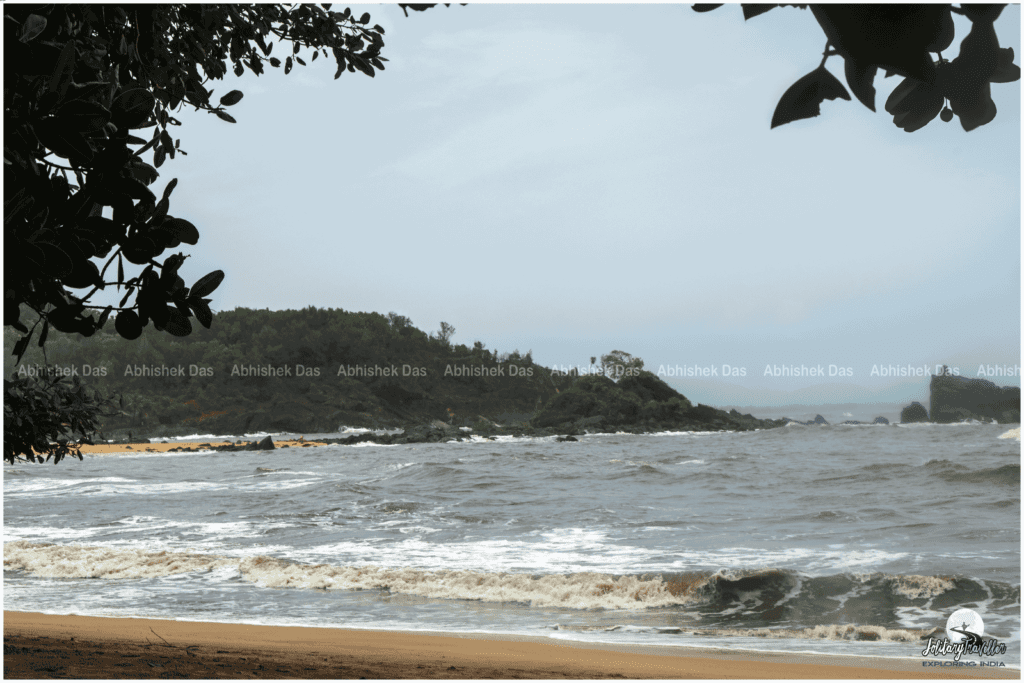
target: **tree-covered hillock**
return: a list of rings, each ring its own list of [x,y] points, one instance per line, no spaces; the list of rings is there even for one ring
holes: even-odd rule
[[[467,427],[482,417],[492,421],[502,414],[531,415],[570,380],[533,363],[530,354],[499,354],[477,341],[473,347],[449,342],[454,328],[444,323],[440,332],[429,334],[417,328],[405,316],[311,308],[299,310],[273,311],[241,308],[217,313],[212,327],[195,329],[189,337],[173,337],[147,328],[136,341],[123,340],[114,330],[100,330],[88,338],[51,330],[45,351],[33,345],[15,366],[10,352],[19,335],[5,328],[6,376],[55,371],[78,375],[85,386],[116,396],[117,412],[100,420],[100,428],[109,439],[131,431],[135,437],[201,433],[236,434],[264,431],[312,432],[337,430],[340,426],[393,427],[438,420]]]
[[[549,400],[532,420],[534,427],[552,429],[564,433],[596,432],[695,431],[749,430],[783,426],[784,420],[761,420],[749,415],[742,415],[734,410],[727,412],[701,404],[695,405],[651,372],[640,371],[615,382],[602,374],[582,376],[576,379],[568,389],[560,392]]]

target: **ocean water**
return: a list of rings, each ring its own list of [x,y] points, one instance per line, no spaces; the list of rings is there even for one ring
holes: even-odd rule
[[[712,647],[920,658],[928,634],[961,606],[976,610],[984,619],[985,635],[1007,643],[1006,666],[1020,668],[1020,445],[1018,425],[795,426],[748,433],[598,434],[564,444],[544,437],[400,446],[332,446],[268,452],[106,455],[50,465],[4,466],[4,608],[9,610],[330,627],[524,634],[564,639],[686,647]]]

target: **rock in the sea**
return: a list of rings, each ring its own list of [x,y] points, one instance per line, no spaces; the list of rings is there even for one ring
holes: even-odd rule
[[[565,436],[560,436],[556,438],[556,442],[578,442],[577,438],[571,435]]]
[[[274,450],[275,446],[273,442],[271,437],[268,435],[260,441],[256,446],[256,450]]]
[[[882,416],[877,416],[872,422],[872,424],[883,424],[888,425],[890,421],[886,418]]]
[[[828,421],[821,415],[819,414],[815,416],[812,422],[813,424],[822,425],[829,425]]]
[[[931,418],[934,423],[948,423],[975,420],[986,422],[995,421],[1002,423],[1020,422],[1020,388],[1011,386],[999,387],[989,380],[978,378],[970,378],[947,374],[932,375],[930,384]]]
[[[927,422],[929,421],[927,409],[919,402],[915,401],[901,411],[900,423],[910,423]]]

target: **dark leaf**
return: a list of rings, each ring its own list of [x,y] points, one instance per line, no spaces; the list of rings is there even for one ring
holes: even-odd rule
[[[906,78],[899,84],[894,89],[887,99],[885,106],[885,110],[889,113],[894,115],[904,110],[899,108],[901,101],[911,93],[921,82],[910,78]]]
[[[121,337],[131,340],[136,339],[142,334],[142,325],[138,316],[134,311],[126,310],[118,313],[115,319],[115,329]]]
[[[202,300],[194,300],[190,298],[188,304],[197,319],[205,328],[209,329],[211,326],[213,317],[209,306]]]
[[[87,162],[93,158],[94,152],[85,137],[79,132],[64,128],[56,118],[50,118],[40,121],[35,127],[36,133],[43,145],[58,155],[70,160],[83,160]]]
[[[71,100],[57,111],[56,115],[60,125],[68,129],[80,132],[92,132],[102,129],[110,119],[111,113],[104,107],[98,103],[86,100]]]
[[[954,38],[955,29],[951,13],[947,5],[936,15],[932,15],[932,21],[936,24],[932,41],[925,48],[926,51],[932,53],[939,53],[945,51],[951,44]]]
[[[1003,4],[965,4],[961,5],[962,13],[974,23],[993,23],[1000,15],[1005,5]]]
[[[1021,79],[1021,70],[1019,66],[1013,64],[1014,52],[1012,47],[1000,48],[999,61],[998,66],[991,76],[990,81],[996,83],[1003,83],[1014,82]]]
[[[178,182],[177,178],[174,178],[166,185],[162,194],[162,199],[169,199]]]
[[[293,61],[291,56],[288,56],[285,61],[285,66],[284,70],[286,74],[290,73],[293,65]]]
[[[873,81],[877,68],[881,67],[903,76],[930,83],[935,80],[935,67],[927,48],[943,39],[942,14],[949,6],[908,4],[872,5],[845,5],[811,5],[812,12],[831,44],[846,61],[847,81],[854,95],[864,104],[874,111],[874,92]]]
[[[237,104],[243,97],[243,93],[238,90],[233,90],[220,98],[220,104],[224,106],[231,106]]]
[[[71,83],[65,95],[64,101],[70,101],[76,99],[88,100],[93,99],[98,99],[98,101],[106,101],[107,95],[110,91],[111,85],[109,82],[99,81],[94,81],[83,83]]]
[[[86,260],[76,260],[72,271],[68,276],[63,279],[63,284],[68,287],[78,289],[95,286],[100,283],[100,275],[98,267],[92,261]]]
[[[776,4],[742,4],[742,9],[745,21],[765,13],[779,6]]]
[[[17,358],[16,362],[20,362],[28,346],[31,336],[31,332],[15,342],[15,344],[12,352]]]
[[[34,14],[30,14],[23,23],[21,29],[19,39],[23,42],[27,43],[37,37],[46,27],[47,23],[47,19],[40,15]]]
[[[59,279],[66,277],[71,273],[74,267],[74,263],[68,254],[62,249],[53,244],[46,242],[39,242],[35,245],[42,250],[44,262],[44,270],[50,275]]]
[[[56,308],[46,314],[47,318],[51,325],[59,331],[67,333],[74,333],[79,331],[79,314],[82,309],[82,305],[68,304]]]
[[[190,222],[184,219],[179,218],[169,217],[161,224],[161,228],[170,232],[179,240],[184,243],[195,245],[198,241],[199,237],[199,233],[196,227]]]
[[[988,123],[994,119],[997,113],[996,105],[991,97],[990,83],[984,82],[979,88],[970,91],[959,97],[950,99],[950,106],[954,114],[959,117],[963,129],[968,132]]]
[[[155,98],[152,93],[142,88],[135,88],[123,92],[114,102],[112,106],[112,121],[120,128],[132,129],[142,127],[149,119],[155,105]]]
[[[146,236],[139,234],[134,234],[126,243],[122,249],[125,258],[132,263],[139,265],[144,265],[148,263],[162,252],[163,247],[157,245],[153,240]]]
[[[269,60],[272,67],[276,68],[280,66],[281,63],[279,59],[275,57],[271,57]]]
[[[143,183],[148,186],[155,182],[159,174],[154,167],[137,158],[134,158],[125,166],[134,179]]]
[[[176,308],[167,308],[168,313],[166,322],[162,324],[165,330],[176,336],[182,337],[187,336],[192,332],[192,325],[188,318],[180,311]]]
[[[108,305],[102,312],[97,323],[97,328],[102,328],[105,324],[109,316],[112,311],[112,306]]]
[[[72,75],[74,70],[76,51],[76,40],[69,40],[64,46],[57,61],[56,66],[51,76],[48,88],[49,92],[56,92],[62,97],[67,90],[72,80]]]
[[[798,80],[784,92],[774,112],[771,124],[772,128],[801,119],[816,117],[820,114],[820,104],[826,99],[832,100],[840,98],[850,101],[851,97],[845,87],[829,72],[822,65]]]
[[[219,110],[214,110],[214,113],[221,119],[228,122],[233,123],[238,123],[231,115],[226,112]]]
[[[877,73],[877,67],[873,65],[866,66],[848,57],[845,61],[845,74],[847,82],[857,99],[872,111],[875,111],[874,101],[876,91],[872,83]]]
[[[195,298],[202,298],[207,296],[215,290],[224,279],[224,272],[220,270],[216,270],[202,277],[194,284],[190,290],[190,297]]]
[[[357,22],[364,25],[367,24],[371,17],[369,13],[364,13]]]
[[[693,11],[702,13],[714,10],[722,6],[722,4],[693,4],[691,7]]]
[[[118,190],[133,199],[151,202],[155,204],[156,198],[152,191],[143,183],[131,177],[121,177],[117,183]]]

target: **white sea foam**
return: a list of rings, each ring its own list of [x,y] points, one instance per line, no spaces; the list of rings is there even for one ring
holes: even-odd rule
[[[642,609],[692,603],[707,577],[695,575],[691,580],[664,581],[659,577],[647,579],[593,572],[541,575],[461,570],[428,570],[407,567],[347,566],[296,563],[262,555],[239,558],[220,555],[167,551],[156,552],[99,546],[41,544],[18,541],[4,544],[4,565],[6,570],[21,570],[40,577],[62,578],[145,579],[196,573],[212,573],[216,577],[239,577],[260,587],[359,590],[387,590],[391,592],[425,597],[522,604],[573,609]]]
[[[911,599],[932,598],[942,594],[956,587],[955,581],[948,577],[915,575],[861,574],[854,574],[854,578],[865,583],[874,580],[880,576],[883,582],[888,583],[893,592]]]
[[[831,624],[798,629],[717,629],[711,632],[701,632],[700,635],[717,635],[768,638],[772,639],[789,638],[838,641],[878,641],[912,643],[919,642],[924,634],[922,631],[905,629],[891,629],[881,626],[871,625]]]
[[[1021,440],[1021,432],[1020,427],[1013,429],[1009,430],[1002,434],[997,438],[1001,439],[1014,439],[1020,442]]]

